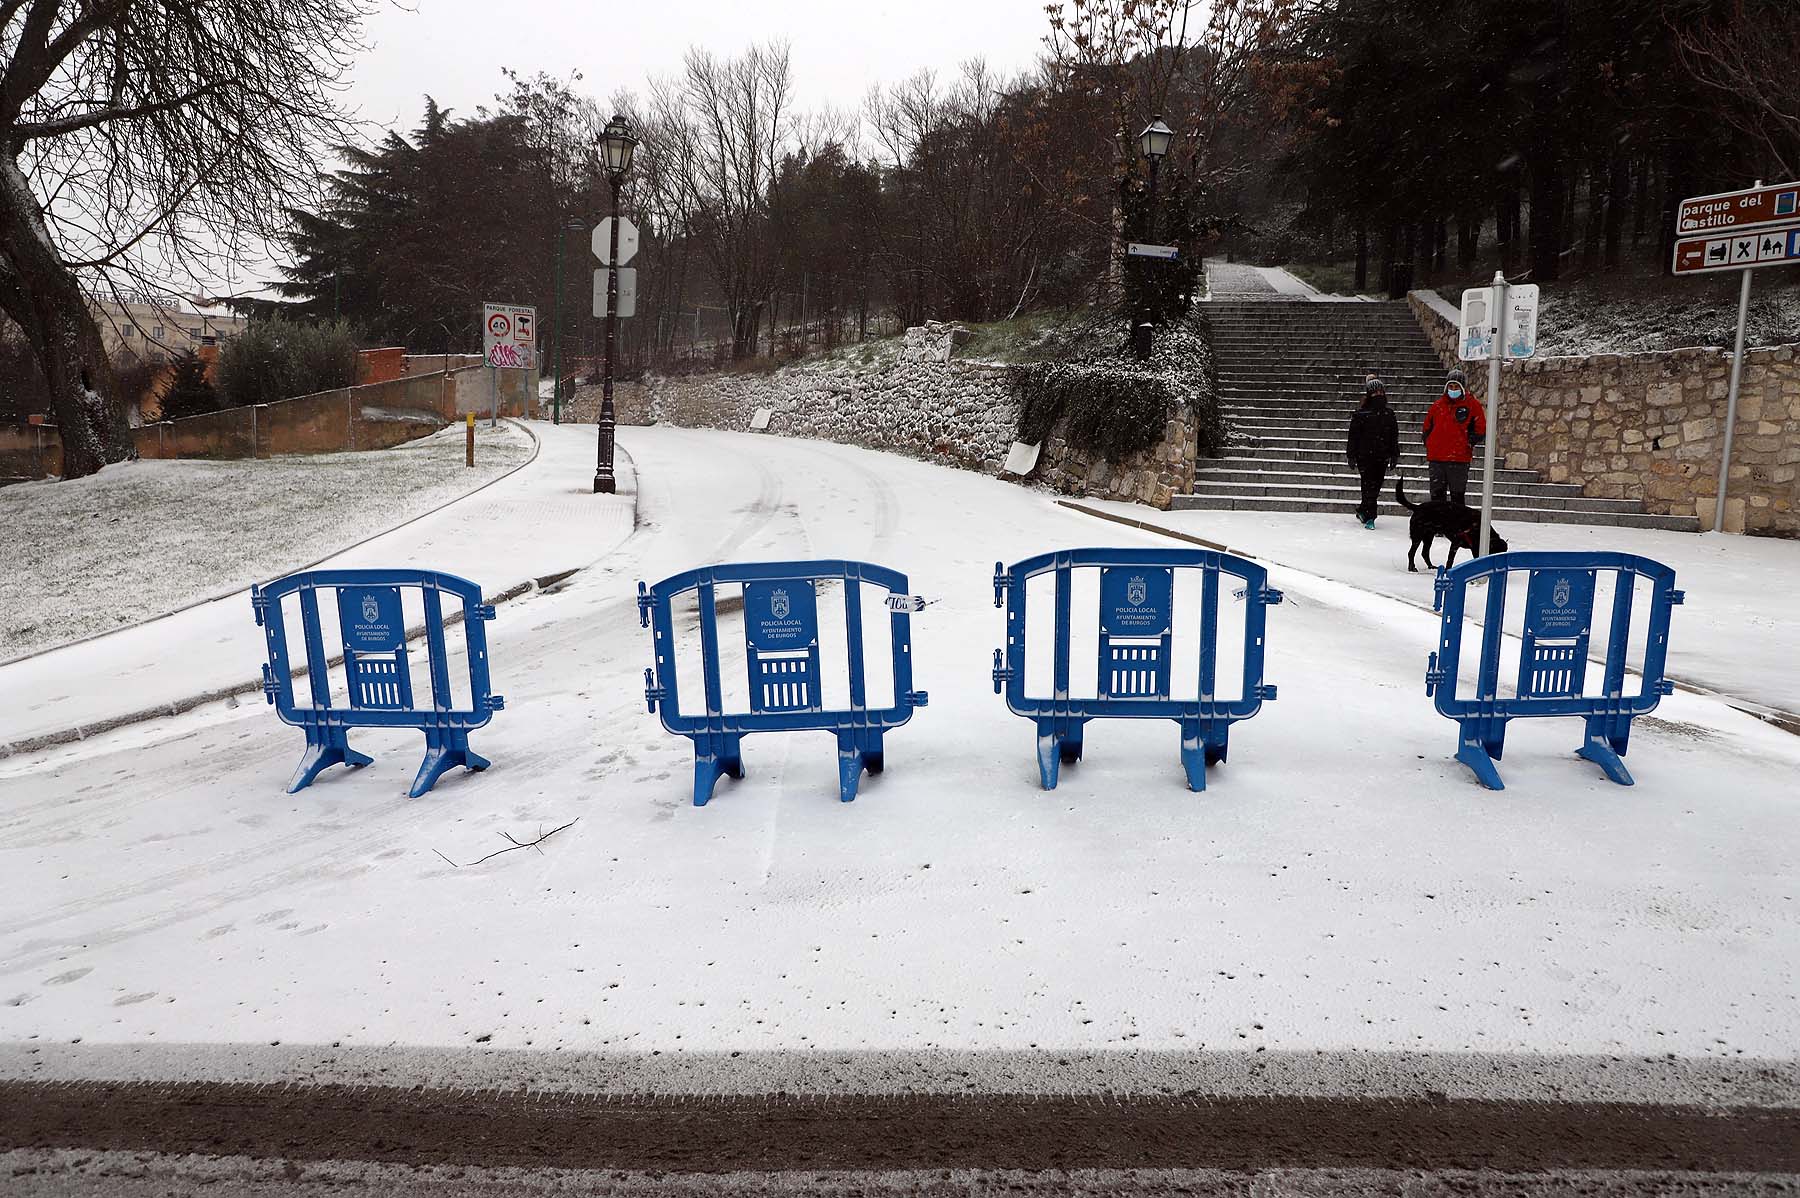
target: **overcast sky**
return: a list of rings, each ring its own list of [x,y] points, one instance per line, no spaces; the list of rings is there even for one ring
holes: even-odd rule
[[[1030,66],[1048,26],[1042,0],[698,0],[406,0],[407,8],[387,0],[363,30],[370,47],[358,64],[349,98],[366,120],[407,130],[416,126],[426,92],[465,116],[503,89],[502,66],[530,75],[541,70],[559,77],[580,69],[583,88],[603,102],[620,86],[643,92],[648,77],[675,74],[688,47],[696,43],[720,55],[736,54],[751,43],[780,37],[790,42],[798,105],[855,108],[872,84],[897,82],[925,66],[948,76],[966,59],[979,55],[1004,74]]]
[[[698,44],[721,56],[735,55],[754,42],[780,38],[789,42],[797,106],[856,110],[871,85],[899,82],[924,67],[951,77],[967,59],[978,56],[1003,75],[1032,66],[1048,27],[1042,0],[677,0],[402,0],[382,0],[360,39],[369,46],[356,63],[345,99],[363,120],[408,132],[418,126],[426,93],[464,117],[505,89],[502,66],[530,75],[543,71],[560,78],[581,70],[580,89],[603,103],[621,86],[643,94],[650,77],[675,75],[689,46]],[[216,294],[259,293],[280,274],[271,258],[255,255],[219,278],[200,281],[203,289]]]

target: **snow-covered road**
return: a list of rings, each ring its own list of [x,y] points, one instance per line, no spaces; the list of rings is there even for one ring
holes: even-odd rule
[[[1484,792],[1450,756],[1456,735],[1421,692],[1436,618],[1403,603],[1288,569],[1271,571],[1289,601],[1271,612],[1268,673],[1281,697],[1233,733],[1232,754],[1201,795],[1184,789],[1173,724],[1098,723],[1055,793],[1037,789],[1031,725],[1006,713],[987,676],[1003,624],[992,604],[992,563],[1069,545],[1169,543],[1059,507],[1047,496],[968,473],[839,445],[708,431],[629,427],[619,434],[639,473],[639,530],[563,588],[505,605],[490,630],[495,685],[509,705],[473,742],[496,768],[447,778],[425,800],[406,800],[419,736],[359,736],[378,764],[282,794],[302,740],[261,705],[212,706],[0,763],[0,1039],[21,1042],[447,1046],[666,1054],[841,1050],[1618,1054],[1793,1063],[1800,940],[1800,741],[1704,697],[1677,693],[1634,732],[1629,761],[1640,785],[1618,789],[1573,755],[1578,724],[1541,721],[1510,733],[1503,794]],[[707,809],[689,807],[691,748],[644,713],[635,583],[715,560],[855,557],[903,569],[933,605],[913,620],[917,680],[933,700],[887,742],[887,769],[849,806],[836,802],[834,745],[824,733],[748,738],[743,782],[724,781]],[[542,849],[454,870],[500,841],[581,817]],[[508,567],[436,560],[491,586],[513,581]],[[60,686],[75,695],[111,682],[72,666]]]

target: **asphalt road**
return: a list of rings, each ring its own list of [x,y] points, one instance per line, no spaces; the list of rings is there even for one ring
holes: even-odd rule
[[[125,1193],[139,1180],[154,1185],[225,1169],[237,1186],[287,1186],[306,1175],[391,1192],[381,1167],[439,1170],[438,1180],[525,1194],[566,1175],[624,1184],[661,1178],[743,1176],[743,1188],[858,1193],[848,1178],[863,1177],[863,1192],[917,1193],[1011,1191],[1061,1179],[1056,1192],[1092,1189],[1076,1178],[1091,1175],[1102,1192],[1241,1193],[1248,1178],[1285,1178],[1271,1193],[1418,1193],[1422,1181],[1464,1193],[1542,1193],[1554,1177],[1583,1193],[1784,1193],[1800,1178],[1800,1110],[1632,1104],[1362,1098],[856,1095],[811,1096],[633,1097],[525,1091],[201,1083],[0,1082],[0,1188],[19,1193]]]

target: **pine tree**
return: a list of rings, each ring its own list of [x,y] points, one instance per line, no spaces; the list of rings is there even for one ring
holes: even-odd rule
[[[190,351],[183,354],[175,361],[172,374],[163,391],[161,402],[163,419],[172,419],[215,412],[222,406],[212,383],[207,378],[205,365],[194,352]]]

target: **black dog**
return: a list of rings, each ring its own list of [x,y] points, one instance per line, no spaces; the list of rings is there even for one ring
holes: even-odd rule
[[[1481,555],[1475,544],[1479,534],[1480,515],[1478,510],[1449,500],[1433,500],[1416,505],[1408,501],[1403,490],[1403,479],[1396,478],[1396,500],[1412,513],[1409,530],[1412,543],[1408,555],[1408,572],[1417,572],[1413,555],[1423,547],[1426,567],[1435,569],[1428,552],[1435,537],[1442,534],[1449,542],[1450,546],[1446,567],[1453,566],[1458,547],[1467,548],[1476,556]],[[1505,553],[1509,545],[1496,529],[1489,527],[1488,553]]]

